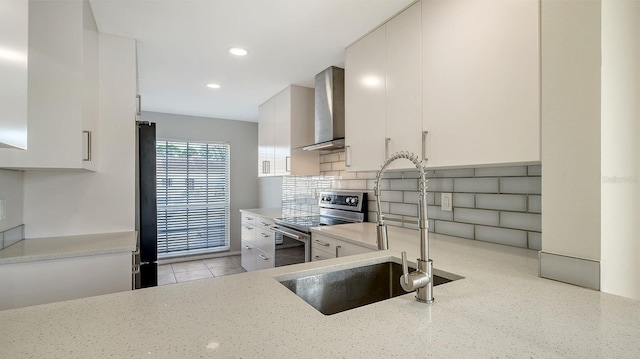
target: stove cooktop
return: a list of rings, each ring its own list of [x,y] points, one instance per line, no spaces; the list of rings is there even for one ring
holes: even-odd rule
[[[315,215],[313,216],[303,216],[295,217],[279,218],[275,221],[283,225],[289,226],[302,231],[308,232],[310,227],[333,225],[352,223],[354,222],[334,217],[326,216]]]

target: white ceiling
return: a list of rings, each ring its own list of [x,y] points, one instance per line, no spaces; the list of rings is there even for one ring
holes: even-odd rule
[[[150,111],[256,122],[258,106],[290,84],[312,87],[315,74],[332,65],[344,66],[344,48],[410,4],[415,0],[90,0],[99,31],[137,39],[139,88],[143,101],[143,110]],[[251,52],[241,59],[226,52],[231,46],[242,46]],[[206,83],[219,83],[223,88],[213,90],[206,87]]]

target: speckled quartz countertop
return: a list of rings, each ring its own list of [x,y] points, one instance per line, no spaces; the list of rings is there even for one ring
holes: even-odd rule
[[[133,231],[127,232],[108,233],[54,237],[25,239],[9,247],[0,250],[0,264],[28,262],[84,256],[136,251],[137,236],[137,232]]]
[[[529,250],[433,234],[430,249],[435,268],[466,277],[434,288],[436,302],[430,306],[416,302],[412,293],[329,316],[322,315],[274,279],[305,275],[398,259],[400,250],[409,250],[409,258],[417,258],[418,246],[417,232],[390,228],[390,250],[221,277],[0,312],[0,358],[368,358],[617,358],[640,358],[640,302],[537,277],[537,252]],[[331,227],[334,231],[372,232],[374,224],[351,224]]]

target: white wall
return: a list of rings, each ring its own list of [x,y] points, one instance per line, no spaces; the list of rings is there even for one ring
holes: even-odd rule
[[[603,52],[602,83],[602,208],[601,270],[602,291],[633,298],[640,299],[640,113],[638,102],[640,98],[640,24],[640,2],[636,1],[602,0],[602,48]]]
[[[109,232],[128,231],[134,230],[135,138],[135,106],[136,82],[135,69],[135,40],[100,33],[99,40],[99,128],[97,145],[100,158],[97,172],[71,171],[28,171],[24,173],[24,213],[25,235],[29,238]]]
[[[541,109],[542,133],[542,248],[544,252],[597,261],[600,259],[600,58],[600,1],[541,1],[542,86]]]
[[[258,159],[258,149],[257,145],[258,127],[257,123],[170,114],[147,112],[143,112],[141,121],[156,122],[156,138],[198,141],[218,141],[230,144],[231,161],[230,165],[231,191],[230,195],[231,203],[231,225],[230,251],[239,251],[241,242],[240,228],[241,224],[240,209],[254,208],[258,207],[259,200],[258,193],[258,180],[256,166]]]
[[[263,208],[280,208],[282,205],[282,189],[283,179],[280,175],[276,177],[259,177],[259,200],[258,207]]]
[[[0,221],[0,232],[23,224],[23,173],[19,171],[5,170],[0,170],[0,199],[5,200],[6,219]]]

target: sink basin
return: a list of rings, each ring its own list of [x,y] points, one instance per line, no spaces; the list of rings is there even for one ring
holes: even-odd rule
[[[399,281],[402,271],[402,265],[389,261],[380,263],[308,276],[280,281],[286,287],[309,304],[325,315],[330,315],[370,304],[401,295],[408,294],[401,287]],[[434,287],[462,277],[451,275],[455,279],[448,279],[434,274]]]

